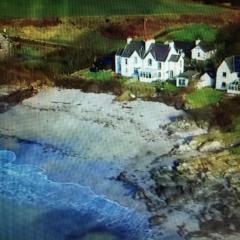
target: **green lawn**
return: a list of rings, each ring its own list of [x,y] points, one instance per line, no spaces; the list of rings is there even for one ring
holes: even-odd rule
[[[40,48],[29,46],[22,46],[20,49],[16,48],[14,49],[16,54],[26,57],[33,58],[40,58],[45,56],[50,53],[54,51],[54,49],[50,48]]]
[[[198,3],[189,3],[189,1],[180,0],[153,0],[149,1],[141,0],[20,0],[0,0],[0,17],[13,17],[20,18],[29,17],[36,18],[54,16],[83,16],[128,15],[155,14],[184,14],[189,13],[214,14],[218,14],[223,11],[220,7],[205,5]]]
[[[176,84],[177,83],[168,81],[164,83],[163,88],[166,92],[167,91],[173,92],[178,90],[180,89],[176,87]]]
[[[212,42],[215,40],[216,36],[218,31],[217,28],[210,26],[206,24],[188,24],[190,25],[186,25],[180,28],[174,29],[169,29],[169,35],[168,33],[165,37],[164,35],[164,39],[158,39],[162,41],[169,40],[181,40],[192,41],[197,39],[198,38],[199,38],[205,41]]]
[[[178,89],[180,88],[176,87],[176,82],[174,81],[168,81],[164,82],[153,82],[152,84],[156,89],[161,91],[161,90],[169,92],[174,92],[180,90]]]
[[[82,70],[73,74],[72,75],[72,76],[81,77],[87,80],[91,80],[106,81],[113,79],[114,79],[115,75],[114,72],[110,71],[106,71],[92,72],[87,69],[83,70]]]
[[[209,88],[205,88],[203,89],[195,90],[195,91],[191,93],[186,96],[186,100],[188,104],[191,108],[200,108],[205,107],[209,105],[215,104],[221,100],[224,94],[223,92]]]

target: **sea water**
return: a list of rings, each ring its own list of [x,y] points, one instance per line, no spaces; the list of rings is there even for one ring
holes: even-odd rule
[[[122,205],[104,195],[96,194],[94,190],[85,182],[83,186],[78,182],[57,181],[50,178],[47,171],[39,166],[38,161],[43,162],[53,158],[56,160],[57,156],[64,158],[64,155],[45,148],[44,150],[38,144],[26,142],[19,142],[11,145],[7,150],[0,146],[0,221],[0,239],[9,240],[62,240],[79,239],[86,240],[109,239],[134,240],[149,239],[150,231],[146,215],[142,212],[136,211],[137,209]],[[57,178],[60,180],[64,173],[58,173]],[[2,137],[0,143],[5,143]],[[105,165],[102,171],[107,171]],[[87,166],[86,170],[90,168],[91,164]],[[72,174],[67,171],[67,176]],[[94,163],[92,167],[98,167]],[[100,182],[105,180],[98,179]]]

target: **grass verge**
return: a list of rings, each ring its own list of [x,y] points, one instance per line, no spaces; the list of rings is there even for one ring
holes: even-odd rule
[[[224,93],[220,91],[213,89],[209,88],[206,88],[202,89],[198,89],[186,95],[186,101],[189,107],[194,109],[195,108],[201,108],[206,107],[210,105],[216,104],[216,103],[220,102],[224,95]]]

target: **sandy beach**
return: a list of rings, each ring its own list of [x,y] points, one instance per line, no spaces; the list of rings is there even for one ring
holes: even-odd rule
[[[34,166],[42,170],[52,182],[78,184],[89,189],[99,196],[103,196],[108,199],[148,217],[149,215],[143,202],[134,200],[132,196],[134,189],[114,180],[123,170],[138,177],[138,184],[147,184],[149,165],[156,159],[160,159],[171,151],[175,145],[180,145],[194,132],[176,132],[170,136],[164,127],[186,113],[161,103],[145,102],[140,100],[124,103],[115,101],[114,95],[104,94],[83,93],[79,90],[65,90],[53,88],[47,90],[43,90],[35,96],[26,100],[0,115],[0,148],[12,151],[16,154],[16,164],[22,166]]]

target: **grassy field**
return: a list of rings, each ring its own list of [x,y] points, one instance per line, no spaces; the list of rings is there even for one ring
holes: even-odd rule
[[[191,108],[199,108],[206,107],[206,106],[218,103],[222,98],[224,94],[223,92],[209,88],[203,88],[205,89],[196,90],[186,96],[186,100],[188,104]]]
[[[215,14],[219,14],[222,10],[222,8],[214,6],[193,3],[183,0],[153,0],[149,1],[141,0],[100,0],[102,1],[94,0],[20,0],[2,0],[0,3],[0,17],[3,18],[8,17],[23,18],[27,17],[36,18],[55,16],[92,16],[121,15],[130,15],[153,14],[183,14],[190,13]]]
[[[85,70],[82,70],[71,75],[73,76],[78,77],[88,80],[107,81],[113,79],[114,79],[115,75],[114,72],[110,71],[106,71],[92,72],[87,69],[83,69]]]
[[[192,41],[197,39],[197,38],[201,39],[205,41],[211,42],[215,40],[216,36],[218,31],[216,27],[213,27],[206,24],[191,24],[178,28],[173,28],[168,30],[169,32],[169,34],[168,34],[162,38],[158,39],[159,40],[163,41],[170,40],[181,40]]]

